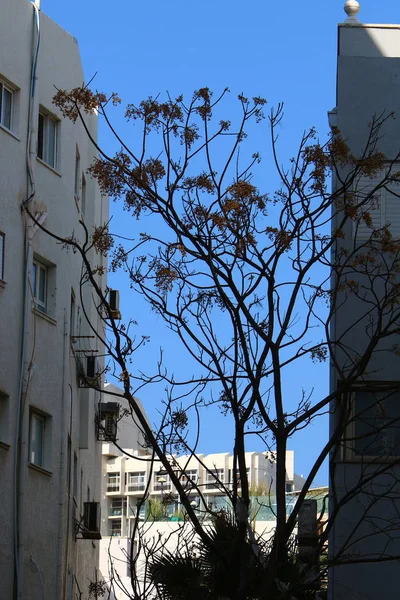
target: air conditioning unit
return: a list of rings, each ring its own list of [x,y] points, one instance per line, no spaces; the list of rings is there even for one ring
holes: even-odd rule
[[[87,387],[94,384],[99,385],[101,382],[101,367],[98,358],[95,356],[92,355],[83,357],[82,374],[82,386]]]
[[[117,426],[119,415],[119,403],[107,402],[109,403],[99,403],[98,424],[98,433],[97,437],[98,441],[116,441],[117,437]]]
[[[83,539],[101,539],[100,528],[100,502],[85,502],[84,506],[83,527],[81,527],[81,531]]]
[[[110,311],[113,318],[118,320],[121,319],[121,315],[119,307],[120,306],[119,295],[119,291],[117,290],[109,290],[109,301]]]

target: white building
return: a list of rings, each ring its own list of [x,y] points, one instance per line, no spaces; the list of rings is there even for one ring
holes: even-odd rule
[[[399,423],[400,415],[399,374],[400,359],[393,349],[398,342],[398,324],[393,323],[393,334],[382,337],[370,356],[367,368],[349,392],[343,393],[340,403],[334,404],[331,416],[331,435],[345,417],[347,421],[343,444],[332,453],[330,515],[336,515],[329,539],[330,560],[342,563],[330,570],[329,597],[335,600],[398,598],[398,558],[400,554],[400,506]],[[379,184],[393,160],[393,173],[399,172],[400,130],[400,25],[363,24],[357,20],[358,3],[353,0],[345,3],[349,18],[338,28],[337,105],[330,115],[331,125],[337,126],[355,156],[361,157],[374,118],[393,112],[394,118],[388,118],[380,128],[376,149],[384,154],[386,163],[383,171],[359,178],[354,183],[355,194],[363,194],[369,203],[362,210],[368,210],[370,219],[361,219],[358,225],[349,221],[343,229],[343,245],[353,251],[369,241],[372,231],[371,227],[380,228],[387,224],[394,239],[400,239],[400,210],[399,183],[393,182],[379,190]],[[359,286],[357,294],[349,294],[342,307],[337,310],[331,333],[333,340],[342,342],[345,351],[336,350],[336,358],[341,368],[340,374],[332,369],[331,390],[340,390],[359,357],[366,356],[368,346],[380,330],[379,302],[392,289],[393,281],[386,278],[392,260],[398,261],[394,254],[376,256],[376,264],[371,263],[361,272],[348,275]],[[396,301],[384,311],[383,323],[387,324],[399,312]],[[398,389],[394,392],[378,391],[392,385]],[[373,202],[369,202],[367,197],[377,187]],[[368,251],[367,245],[358,254]]]
[[[107,220],[108,202],[100,196],[97,185],[85,173],[95,153],[82,126],[63,119],[52,103],[55,88],[68,89],[81,85],[84,80],[77,41],[26,0],[3,0],[0,24],[0,315],[0,346],[3,350],[0,365],[0,598],[4,600],[73,599],[79,587],[86,596],[89,580],[96,577],[99,543],[96,539],[96,504],[87,504],[84,523],[85,504],[100,500],[101,445],[96,440],[95,415],[99,400],[94,390],[81,387],[78,362],[93,368],[93,356],[104,352],[84,319],[82,303],[94,327],[101,331],[90,289],[80,290],[81,262],[79,255],[65,249],[30,220],[21,208],[24,203],[41,224],[61,237],[82,236],[83,231],[78,219],[84,220],[89,232]],[[96,138],[96,116],[87,116],[87,126]],[[101,266],[104,258],[91,252],[90,259]],[[106,287],[99,274],[98,283]]]
[[[157,460],[152,461],[149,453],[145,454],[144,449],[125,449],[127,454],[119,450],[111,443],[103,444],[103,475],[102,532],[103,536],[129,536],[132,527],[131,523],[137,517],[136,506],[146,493],[152,498],[161,499],[168,495],[171,499],[170,508],[171,516],[175,511],[179,513],[179,502],[177,493],[168,475]],[[189,494],[200,508],[202,504],[218,509],[226,506],[226,496],[233,486],[233,456],[228,453],[207,454],[198,454],[194,457],[184,456],[172,456],[173,460],[182,482],[186,484]],[[246,460],[249,485],[254,495],[274,496],[275,465],[273,459],[260,452],[246,452]],[[294,451],[287,451],[288,472],[287,477],[287,491],[294,491],[303,480],[293,473]],[[144,505],[141,512],[144,514]]]
[[[110,442],[103,443],[101,532],[102,536],[100,554],[100,572],[106,579],[111,578],[111,569],[114,569],[114,593],[117,600],[124,598],[123,588],[130,589],[129,559],[135,522],[139,519],[141,540],[149,544],[160,535],[164,546],[173,552],[176,547],[183,526],[181,506],[174,486],[158,460],[152,460],[151,453],[146,447],[138,426],[128,417],[121,419],[118,424],[117,446]],[[230,507],[226,497],[232,489],[233,475],[233,456],[229,453],[198,454],[194,457],[173,455],[171,459],[182,482],[186,485],[188,494],[199,517],[207,518],[208,509],[215,511]],[[273,509],[274,495],[275,464],[273,455],[257,452],[246,452],[246,462],[249,485],[253,496],[263,496],[254,503],[253,511],[255,529],[258,534],[269,535],[275,524]],[[301,489],[304,479],[294,473],[294,451],[287,451],[286,461],[287,475],[287,492]],[[126,408],[125,401],[121,397],[122,391],[107,383],[105,387],[107,401],[116,401]],[[145,497],[167,503],[161,519],[158,513],[148,514],[152,510],[160,510],[161,502],[155,502],[155,509],[148,506]],[[139,559],[137,567],[141,577],[144,576],[143,560]],[[108,396],[111,392],[117,396]],[[138,546],[135,538],[133,543]]]

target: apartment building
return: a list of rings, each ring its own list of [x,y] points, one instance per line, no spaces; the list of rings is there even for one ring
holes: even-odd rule
[[[112,579],[116,572],[119,584],[114,585],[113,593],[116,599],[124,598],[123,588],[130,590],[129,556],[132,550],[131,544],[137,545],[137,538],[133,536],[135,523],[139,520],[141,540],[146,542],[161,534],[166,548],[173,552],[179,542],[179,533],[182,527],[182,510],[177,493],[169,477],[157,459],[153,461],[137,424],[128,416],[118,420],[117,446],[110,441],[103,442],[101,527],[100,572],[105,579]],[[171,456],[181,480],[187,490],[192,505],[200,519],[207,518],[209,510],[230,509],[228,496],[233,487],[233,455],[227,453],[199,454],[194,457],[182,455]],[[268,536],[274,527],[275,518],[273,510],[274,496],[275,462],[273,454],[246,452],[247,475],[252,495],[258,498],[253,508],[255,528],[258,534]],[[286,459],[287,471],[287,492],[293,492],[301,489],[304,479],[294,473],[294,451],[288,451]],[[105,392],[109,402],[120,405],[120,414],[127,407],[121,391],[115,385],[105,384]],[[139,583],[143,586],[145,560],[138,558]],[[288,506],[293,501],[294,495],[288,493]],[[152,510],[160,511],[164,514],[152,514]],[[155,502],[151,507],[147,499]]]
[[[179,499],[170,478],[157,461],[152,462],[149,455],[147,460],[143,449],[128,449],[129,455],[125,455],[112,444],[103,444],[103,470],[102,533],[104,537],[121,537],[130,536],[134,521],[137,517],[137,507],[145,494],[152,498],[164,499],[168,496],[169,501],[167,509],[171,517],[179,511]],[[215,510],[227,507],[227,497],[233,486],[233,456],[229,453],[199,454],[195,457],[177,456],[172,457],[181,480],[187,489],[189,496],[199,512],[205,511],[208,506]],[[273,496],[275,473],[274,457],[257,452],[246,452],[247,474],[252,496]],[[301,488],[302,478],[294,474],[294,451],[287,451],[287,491],[291,492]],[[145,517],[145,504],[140,509],[139,519]]]
[[[399,357],[395,350],[398,340],[398,302],[390,303],[382,310],[384,299],[398,282],[398,276],[390,278],[390,268],[397,274],[398,256],[379,244],[379,236],[372,237],[374,231],[387,227],[395,241],[400,239],[400,185],[395,176],[382,187],[382,180],[390,171],[393,175],[400,171],[400,114],[399,93],[400,71],[400,25],[363,24],[359,19],[360,4],[355,0],[350,0],[344,5],[348,18],[338,26],[337,91],[336,107],[329,115],[331,125],[338,128],[355,156],[362,157],[374,122],[381,123],[373,150],[383,154],[385,165],[355,178],[352,191],[358,203],[364,202],[356,213],[357,220],[347,221],[337,256],[345,256],[342,249],[358,258],[371,251],[375,258],[362,269],[354,269],[348,275],[357,287],[357,294],[343,293],[331,330],[332,340],[339,344],[335,354],[337,368],[331,370],[331,390],[344,390],[339,402],[333,403],[331,413],[331,435],[335,432],[343,419],[347,419],[343,442],[331,455],[331,497],[330,514],[335,516],[329,539],[329,550],[332,567],[330,574],[329,598],[336,600],[394,598],[398,596],[397,572],[400,549],[400,531],[399,398]],[[368,362],[362,374],[348,391],[343,383],[362,356],[368,356]],[[334,188],[348,177],[349,169],[346,165],[334,177]],[[335,232],[342,214],[335,207],[332,227]],[[388,330],[381,336],[380,319]]]
[[[0,23],[0,315],[0,346],[3,350],[0,365],[0,596],[2,600],[51,598],[73,600],[80,589],[86,598],[88,582],[95,578],[99,552],[98,503],[100,499],[101,445],[97,440],[95,421],[100,399],[98,393],[87,386],[87,378],[101,374],[103,349],[95,334],[103,329],[88,286],[81,286],[82,264],[80,257],[40,229],[38,223],[60,237],[83,236],[82,220],[90,233],[107,220],[108,204],[86,172],[96,153],[81,124],[64,120],[52,101],[56,88],[69,89],[81,85],[84,79],[77,41],[27,0],[4,0]],[[97,137],[97,119],[95,114],[86,116],[86,124],[92,136]],[[93,264],[105,266],[105,258],[92,252],[89,257]],[[105,289],[105,277],[99,273],[97,282]],[[24,208],[28,208],[36,220],[30,219]],[[85,312],[94,329],[89,328]]]

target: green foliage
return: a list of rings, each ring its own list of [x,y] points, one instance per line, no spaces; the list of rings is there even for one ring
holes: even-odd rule
[[[254,483],[249,486],[249,496],[253,497],[254,496],[267,496],[271,493],[271,488],[264,483],[260,483],[256,484]]]
[[[164,504],[157,498],[149,498],[146,505],[145,517],[146,521],[160,521],[165,519],[166,514],[166,510]]]
[[[162,597],[166,600],[202,600],[211,599],[212,595],[208,589],[208,581],[207,572],[204,568],[202,561],[189,555],[182,555],[178,553],[172,553],[165,551],[161,557],[154,559],[149,568],[150,576],[152,581],[162,593]]]

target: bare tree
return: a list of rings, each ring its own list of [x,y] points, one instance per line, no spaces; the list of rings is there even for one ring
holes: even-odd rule
[[[358,479],[339,492],[332,468],[332,504],[328,521],[317,542],[318,553],[325,553],[327,537],[344,507],[382,473],[393,472],[393,462],[375,467],[366,448],[399,420],[396,414],[376,422],[370,412],[377,403],[361,407],[353,391],[370,376],[377,352],[395,353],[394,336],[399,332],[398,277],[399,245],[392,235],[389,224],[376,226],[372,219],[376,194],[398,181],[394,159],[389,161],[378,151],[381,132],[390,115],[373,118],[362,155],[355,157],[336,129],[325,144],[318,143],[314,129],[305,133],[288,168],[282,166],[278,154],[278,133],[283,114],[283,105],[268,115],[274,161],[281,185],[271,194],[263,192],[253,183],[262,157],[250,151],[246,133],[250,123],[263,124],[265,99],[238,96],[239,116],[235,124],[218,116],[227,97],[227,89],[216,100],[207,88],[198,89],[188,101],[183,98],[152,99],[126,107],[125,117],[133,125],[136,137],[133,147],[124,142],[110,121],[109,106],[120,102],[114,93],[110,98],[85,88],[57,92],[54,101],[65,117],[85,123],[85,114],[97,109],[121,147],[112,157],[98,146],[99,155],[89,170],[104,194],[108,194],[147,229],[130,240],[120,238],[109,224],[91,233],[81,222],[84,240],[56,238],[82,255],[82,284],[89,282],[105,326],[104,342],[112,372],[121,382],[132,415],[146,437],[151,461],[158,460],[169,476],[200,545],[228,564],[235,582],[234,599],[255,598],[301,598],[316,594],[330,564],[352,562],[351,547],[363,534],[363,521],[373,511],[374,495],[368,499],[365,513],[338,551],[322,564],[302,565],[297,578],[287,566],[293,563],[292,549],[298,514],[318,472],[331,453],[334,458],[350,450],[366,463]],[[224,489],[231,501],[235,533],[235,558],[228,557],[190,503],[190,494],[173,454],[175,450],[195,457],[204,406],[211,403],[231,417],[234,464],[232,489]],[[111,311],[106,292],[96,281],[96,267],[87,260],[91,247],[110,256],[112,270],[122,269],[131,282],[133,303],[139,294],[175,334],[193,363],[193,372],[184,381],[170,375],[161,357],[153,373],[136,372],[133,354],[144,342],[131,335],[132,323],[120,324]],[[253,533],[245,453],[253,437],[263,440],[265,450],[277,461],[273,493],[276,498],[276,527],[268,544]],[[289,516],[286,510],[286,452],[289,440],[319,416],[331,412],[335,424],[309,473]],[[167,392],[158,429],[150,428],[135,398],[142,387],[163,381]],[[312,378],[312,364],[329,360],[339,383],[323,398],[302,390]],[[285,391],[285,377],[297,362],[307,374],[296,399]],[[354,315],[339,334],[332,335],[332,321],[350,307]],[[398,391],[397,384],[378,389],[379,402]],[[254,588],[248,548],[258,569],[257,592]],[[391,520],[379,529],[393,536],[400,524]],[[141,597],[135,582],[135,557],[130,557],[135,598]],[[358,427],[366,411],[370,429]],[[398,559],[379,552],[372,560]],[[377,184],[364,184],[375,176]],[[189,426],[197,434],[188,437]],[[332,192],[331,172],[335,180]]]

